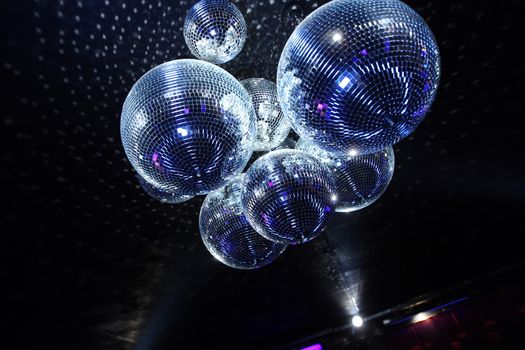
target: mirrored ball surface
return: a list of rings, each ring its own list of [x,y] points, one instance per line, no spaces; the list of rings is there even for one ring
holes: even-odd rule
[[[268,151],[277,147],[282,143],[289,133],[291,128],[289,121],[284,116],[281,110],[277,97],[276,85],[271,81],[261,78],[249,78],[240,82],[244,87],[250,96],[257,116],[257,136],[254,145],[254,151]]]
[[[274,150],[287,149],[295,149],[296,145],[296,141],[291,138],[287,137],[282,143],[277,146]]]
[[[274,261],[286,249],[286,244],[277,243],[266,239],[257,233],[249,224],[243,212],[240,200],[243,173],[224,187],[209,193],[204,201],[200,212],[199,223],[201,237],[208,251],[219,261],[231,267],[241,269],[255,269],[266,265]]]
[[[184,23],[183,32],[185,41],[192,54],[198,58],[215,64],[219,64],[227,62],[233,59],[242,50],[247,34],[247,27],[244,19],[241,13],[237,7],[228,1],[224,0],[201,0],[192,7],[188,12]]]
[[[327,225],[334,212],[336,196],[336,187],[329,169],[313,156],[296,150],[285,149],[270,152],[260,158],[249,168],[243,181],[242,194],[242,205],[248,221],[257,232],[266,238],[276,242],[296,244],[307,242],[319,235]]]
[[[129,93],[124,104],[121,119],[121,138],[127,156],[135,170],[153,186],[163,191],[185,195],[200,195],[223,186],[242,171],[251,156],[255,137],[255,114],[249,97],[242,85],[232,76],[224,70],[212,64],[196,60],[175,60],[153,68],[138,80]]]
[[[313,143],[301,139],[297,142],[296,149],[307,153],[313,155],[329,168],[333,175],[336,184],[338,201],[337,203],[336,212],[349,212],[358,210],[367,207],[375,201],[384,193],[392,178],[395,166],[395,160],[393,148],[388,145],[384,150],[370,154],[352,156],[345,152],[328,152],[321,149]]]
[[[151,197],[163,203],[175,204],[184,202],[194,197],[193,196],[185,195],[181,195],[176,193],[168,192],[159,189],[150,184],[143,178],[139,175],[137,175],[138,180],[140,185],[145,192]]]
[[[288,40],[280,58],[277,76],[278,95],[283,111],[300,137],[316,143],[326,150],[334,150],[364,154],[380,151],[410,134],[422,120],[429,109],[435,97],[440,77],[440,59],[437,43],[429,27],[419,15],[405,4],[397,0],[334,0],[316,10],[303,20]]]

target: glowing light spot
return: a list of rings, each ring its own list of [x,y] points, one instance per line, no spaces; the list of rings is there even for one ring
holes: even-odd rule
[[[356,149],[352,149],[349,151],[349,155],[353,157],[354,155],[355,157],[358,153],[358,151]]]
[[[352,319],[352,325],[357,328],[360,328],[363,324],[363,320],[361,316],[357,315],[354,315]]]
[[[182,128],[181,129],[180,127],[176,129],[177,133],[183,137],[187,136],[188,135],[188,131],[186,129]]]
[[[417,314],[413,317],[413,321],[411,322],[415,323],[422,322],[432,317],[432,315],[428,313],[422,312]]]
[[[335,33],[332,38],[334,42],[340,42],[342,39],[342,35],[339,33]]]
[[[339,86],[344,89],[350,82],[350,79],[348,77],[344,77],[341,81],[340,83],[339,81]]]

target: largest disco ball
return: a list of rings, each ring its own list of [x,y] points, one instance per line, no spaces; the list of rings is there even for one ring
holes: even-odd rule
[[[200,213],[199,222],[201,237],[208,251],[218,260],[231,267],[242,269],[252,269],[262,267],[274,261],[285,249],[286,245],[267,240],[257,233],[249,224],[243,212],[240,200],[241,194],[241,185],[244,174],[241,174],[224,187],[209,193],[203,203]]]
[[[126,154],[132,165],[140,175],[151,185],[163,191],[185,195],[196,195],[205,194],[224,185],[241,172],[251,156],[255,132],[255,114],[248,95],[240,83],[226,71],[212,64],[195,60],[175,60],[156,67],[148,72],[137,81],[129,93],[124,104],[121,119],[121,136]]]
[[[408,6],[397,0],[334,0],[313,12],[297,27],[287,42],[280,59],[277,78],[278,95],[285,115],[289,118],[295,131],[303,138],[316,143],[324,149],[358,153],[370,153],[379,151],[410,134],[423,119],[435,97],[440,75],[440,61],[437,43],[431,31],[423,19]]]
[[[198,58],[212,63],[219,64],[227,62],[234,58],[242,49],[247,35],[247,27],[244,19],[238,8],[227,0],[201,0],[192,7],[188,12],[184,23],[183,32],[185,41],[192,54]]]
[[[257,232],[266,238],[276,242],[296,244],[307,242],[319,235],[326,226],[333,214],[337,197],[335,184],[329,169],[313,156],[296,150],[283,149],[271,152],[256,160],[254,164],[249,168],[244,179],[241,197],[245,215],[248,221]]]

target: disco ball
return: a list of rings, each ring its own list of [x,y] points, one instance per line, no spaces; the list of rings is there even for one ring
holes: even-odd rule
[[[296,149],[303,151],[316,157],[331,170],[336,184],[338,201],[335,212],[348,212],[358,210],[368,206],[380,197],[384,192],[392,179],[394,168],[394,152],[392,147],[388,146],[383,150],[375,153],[362,155],[352,156],[345,152],[327,152],[310,142],[301,139],[297,142]]]
[[[144,179],[139,175],[138,176],[139,183],[144,191],[151,197],[163,203],[167,203],[174,204],[181,203],[190,199],[194,196],[184,195],[180,195],[180,194],[163,191],[157,188],[150,184]]]
[[[279,62],[277,78],[278,95],[283,111],[300,137],[313,142],[325,149],[363,154],[379,151],[405,137],[413,131],[422,120],[429,109],[436,94],[440,75],[440,61],[437,43],[431,31],[423,19],[407,5],[397,0],[334,0],[314,11],[296,28],[286,44]]]
[[[254,145],[254,151],[267,151],[275,148],[282,143],[289,133],[291,128],[289,121],[284,116],[281,110],[277,97],[276,87],[274,83],[268,80],[260,78],[253,78],[240,81],[250,96],[257,116],[257,136]]]
[[[251,155],[256,132],[255,125],[256,116],[249,97],[242,85],[232,76],[221,68],[206,62],[194,60],[175,60],[161,65],[149,71],[136,82],[129,93],[124,103],[121,119],[121,137],[127,157],[140,176],[153,186],[163,191],[187,195],[196,195],[205,194],[224,185],[243,170]]]
[[[241,13],[237,7],[228,1],[224,0],[202,0],[197,3],[189,10],[184,23],[183,33],[185,41],[192,54],[198,58],[212,63],[219,64],[227,62],[231,60],[242,50],[247,34],[247,27],[244,19]]]
[[[209,193],[204,201],[200,212],[199,223],[202,240],[208,250],[216,259],[233,268],[246,269],[252,269],[264,266],[275,260],[286,249],[286,244],[273,242],[262,237],[251,227],[243,213],[240,200],[242,179],[245,174],[241,174],[224,187]]]
[[[334,211],[336,202],[336,187],[329,169],[313,156],[296,150],[289,150],[285,149],[271,152],[256,160],[254,164],[249,168],[243,181],[241,201],[247,220],[257,232],[266,238],[276,242],[294,244],[307,242],[319,235],[326,226]]]

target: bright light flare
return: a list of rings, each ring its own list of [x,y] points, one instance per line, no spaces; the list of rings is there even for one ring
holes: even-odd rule
[[[412,323],[417,323],[422,322],[426,320],[431,318],[433,315],[429,313],[423,312],[416,314],[413,318]]]
[[[335,42],[340,42],[342,39],[342,34],[338,32],[337,32],[333,34],[332,39]]]
[[[363,323],[363,320],[361,316],[357,315],[356,315],[352,317],[352,325],[357,328],[358,328],[362,327]]]

